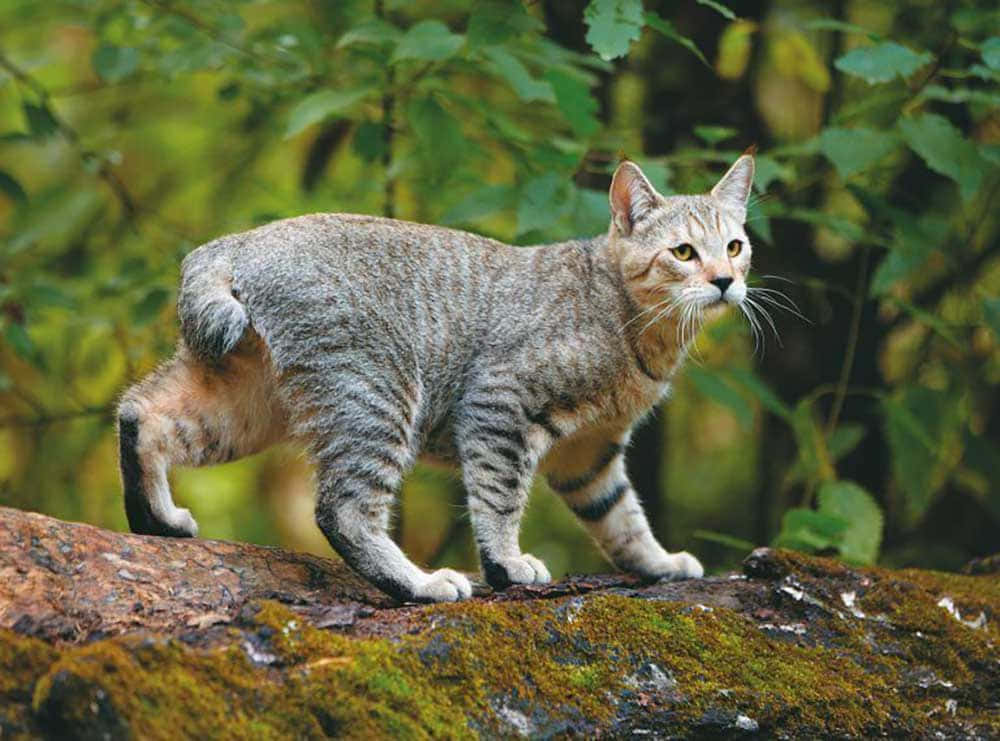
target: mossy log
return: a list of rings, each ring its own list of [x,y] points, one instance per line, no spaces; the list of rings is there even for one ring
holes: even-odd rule
[[[783,551],[757,550],[745,560],[744,573],[678,583],[641,584],[620,575],[573,577],[552,585],[482,594],[465,603],[433,606],[398,605],[372,589],[337,561],[246,544],[133,536],[0,507],[0,738],[103,738],[432,737],[585,735],[675,737],[998,737],[1000,731],[1000,585],[995,577],[849,568],[837,562]]]

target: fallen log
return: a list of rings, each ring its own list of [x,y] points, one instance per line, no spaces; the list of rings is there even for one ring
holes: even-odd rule
[[[688,582],[645,584],[621,575],[580,576],[542,587],[520,587],[451,605],[399,605],[367,585],[338,561],[248,544],[135,536],[0,507],[0,738],[208,738],[553,735],[651,735],[657,737],[869,737],[883,734],[946,739],[1000,736],[1000,582],[993,576],[967,576],[912,570],[861,569],[787,551],[755,550],[740,573]]]

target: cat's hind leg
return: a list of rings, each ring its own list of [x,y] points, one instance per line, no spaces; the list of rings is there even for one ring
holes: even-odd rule
[[[142,534],[188,537],[197,536],[198,526],[190,512],[173,504],[166,472],[174,465],[199,466],[227,462],[259,451],[284,436],[284,417],[274,386],[273,373],[259,342],[250,337],[236,351],[210,366],[192,357],[182,345],[176,356],[126,392],[119,405],[117,417],[120,463],[127,517],[131,531]]]
[[[316,514],[317,524],[346,563],[379,588],[401,601],[420,602],[454,601],[470,597],[473,589],[467,577],[447,568],[428,573],[417,567],[390,538],[388,531],[391,512],[405,474],[416,460],[416,428],[420,399],[419,386],[391,369],[391,362],[354,355],[321,363],[327,372],[320,377],[309,371],[288,382],[299,407],[306,407],[297,433],[311,440],[318,477]]]

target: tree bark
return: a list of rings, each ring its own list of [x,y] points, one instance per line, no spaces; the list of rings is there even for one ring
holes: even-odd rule
[[[494,593],[483,587],[471,601],[455,605],[399,605],[367,585],[339,561],[248,544],[135,536],[0,507],[0,738],[320,737],[645,734],[657,737],[788,737],[902,735],[921,737],[990,737],[1000,733],[999,585],[994,577],[856,568],[791,552],[757,549],[744,562],[744,572],[688,582],[644,584],[622,575],[575,576],[550,585]]]

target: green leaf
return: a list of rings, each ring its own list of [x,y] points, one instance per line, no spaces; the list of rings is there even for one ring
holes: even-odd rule
[[[642,0],[590,0],[584,12],[584,20],[588,27],[586,39],[595,52],[603,59],[610,60],[627,54],[631,43],[639,38],[643,27],[643,13]]]
[[[424,20],[409,28],[399,42],[391,58],[391,63],[409,59],[427,61],[441,61],[454,55],[465,44],[465,36],[458,34],[452,33],[445,24],[437,20]]]
[[[727,371],[729,376],[753,395],[764,408],[782,418],[787,420],[791,419],[793,413],[791,408],[780,399],[762,379],[751,370],[734,368]]]
[[[60,288],[53,284],[38,281],[24,289],[24,294],[27,304],[34,308],[56,307],[67,309],[74,309],[77,303]]]
[[[28,126],[28,128],[32,135],[37,138],[44,138],[55,134],[59,129],[59,124],[46,104],[37,105],[25,102],[22,107]]]
[[[527,102],[538,100],[551,103],[556,101],[555,93],[551,84],[547,81],[534,78],[523,63],[502,47],[490,47],[484,51],[484,55],[490,62],[493,70],[508,83],[522,101]]]
[[[977,192],[988,167],[974,143],[963,135],[949,120],[938,114],[925,113],[918,116],[901,118],[898,124],[909,147],[922,158],[930,169],[952,179],[958,183],[963,200],[968,200]]]
[[[528,180],[522,187],[517,210],[517,234],[521,235],[534,231],[542,230],[550,226],[566,213],[570,205],[570,183],[568,179],[552,172]]]
[[[876,33],[868,29],[858,25],[830,18],[817,18],[809,20],[805,24],[805,28],[809,30],[819,30],[836,31],[859,34],[868,36],[872,41],[880,41],[883,37]]]
[[[884,398],[882,405],[887,437],[892,455],[892,466],[894,477],[904,494],[903,513],[905,519],[910,526],[920,520],[929,508],[935,495],[945,481],[939,472],[941,461],[942,431],[948,416],[947,399],[944,393],[921,387],[910,387],[897,396]]]
[[[647,178],[654,187],[656,191],[664,195],[669,195],[674,192],[670,185],[670,181],[672,174],[670,167],[661,160],[647,160],[642,163],[642,169]],[[607,198],[607,193],[605,193],[605,207],[608,207]]]
[[[749,64],[753,46],[752,39],[758,28],[757,24],[747,20],[740,20],[727,25],[723,31],[718,42],[715,66],[716,74],[721,78],[727,80],[737,80],[743,77]]]
[[[729,8],[720,2],[713,0],[695,0],[699,4],[710,8],[729,20],[737,20],[737,15]]]
[[[827,439],[827,447],[831,462],[836,462],[855,449],[866,434],[866,429],[860,424],[845,424],[838,427]],[[802,482],[808,476],[801,459],[795,462],[786,474],[784,484],[789,485]]]
[[[789,421],[798,447],[798,463],[804,476],[808,482],[822,482],[835,479],[836,475],[827,445],[827,441],[816,419],[808,397],[805,397],[797,404]]]
[[[773,544],[779,547],[788,547],[803,550],[823,550],[837,547],[849,525],[847,521],[836,515],[826,514],[804,508],[793,508],[786,511],[782,518],[781,528]]]
[[[369,121],[365,121],[360,124],[355,132],[353,140],[353,150],[365,161],[369,163],[380,161],[386,150],[386,128],[383,124]]]
[[[839,518],[849,524],[840,537],[837,546],[841,555],[846,561],[857,564],[873,564],[877,558],[882,539],[883,515],[880,507],[870,494],[858,485],[848,481],[831,481],[823,484],[817,493],[818,510],[820,514]]]
[[[846,178],[856,173],[864,171],[894,150],[898,144],[897,138],[891,134],[881,131],[864,128],[825,128],[820,135],[820,150],[834,165],[842,177]]]
[[[466,144],[458,121],[431,96],[413,98],[407,110],[408,121],[420,145],[419,151],[425,167],[435,182],[445,179],[463,158]]]
[[[697,125],[692,128],[694,134],[711,146],[733,138],[739,135],[739,130],[729,127],[709,125]]]
[[[947,88],[940,85],[927,85],[919,94],[921,98],[929,100],[937,100],[945,102],[958,104],[971,103],[995,107],[1000,107],[1000,92],[962,87]]]
[[[992,36],[982,43],[980,50],[983,61],[990,69],[1000,71],[1000,37]]]
[[[470,224],[495,214],[500,211],[514,206],[516,198],[516,191],[511,185],[486,185],[474,191],[446,212],[442,219],[442,224],[451,225]]]
[[[999,341],[1000,339],[1000,297],[995,298],[985,298],[982,303],[984,320],[994,333]]]
[[[9,322],[4,333],[5,341],[14,351],[20,358],[30,361],[34,361],[35,347],[26,329],[22,324],[15,322]]]
[[[132,314],[131,318],[134,324],[139,327],[147,325],[155,319],[166,302],[170,295],[169,291],[162,287],[157,286],[150,289],[132,308]]]
[[[544,24],[528,13],[522,0],[481,0],[472,7],[467,33],[469,45],[474,47],[500,44],[528,32],[536,32],[544,29]]]
[[[690,365],[687,370],[687,374],[698,391],[713,401],[729,409],[736,417],[744,429],[748,430],[752,427],[754,415],[752,409],[743,396],[722,380],[718,374]]]
[[[361,23],[345,32],[337,42],[336,48],[342,48],[358,44],[381,45],[397,43],[404,33],[398,28],[382,19],[372,18]]]
[[[139,63],[139,53],[137,49],[130,47],[123,47],[107,43],[101,43],[94,51],[91,58],[92,65],[96,73],[104,80],[111,83],[117,83],[127,78],[135,72]]]
[[[985,3],[981,8],[967,7],[960,7],[951,13],[950,20],[952,26],[962,34],[980,34],[985,29],[991,29],[1000,28],[1000,8],[994,3]]]
[[[588,83],[579,76],[558,67],[553,67],[546,73],[546,78],[554,91],[557,105],[577,135],[585,138],[594,134],[600,128],[596,116],[598,105],[591,93]]]
[[[775,214],[776,217],[790,219],[824,227],[852,242],[860,242],[867,239],[871,241],[872,235],[868,234],[860,225],[844,217],[818,210],[803,208],[790,208]]]
[[[962,351],[964,347],[950,325],[940,317],[935,314],[912,303],[897,297],[888,297],[889,301],[909,314],[919,322],[928,327],[951,344],[955,349]]]
[[[370,94],[373,89],[367,87],[348,90],[336,90],[328,89],[315,92],[300,100],[290,111],[284,138],[291,138],[310,126],[315,124],[333,115],[343,113]]]
[[[907,278],[919,271],[938,247],[945,242],[950,227],[947,221],[932,211],[923,217],[911,213],[894,209],[890,211],[894,222],[894,231],[890,252],[883,260],[873,274],[870,287],[870,295],[875,296],[884,295],[898,282]]]
[[[645,21],[650,27],[684,47],[697,57],[705,66],[711,68],[710,64],[701,51],[691,39],[680,34],[669,20],[664,19],[655,13],[651,12],[645,14]]]
[[[828,447],[832,461],[836,461],[853,451],[868,432],[862,424],[845,423],[832,432],[828,440]]]
[[[995,473],[1000,470],[1000,449],[995,442],[985,437],[974,434],[967,429],[963,433],[963,464],[966,468],[979,474],[984,485],[980,492],[980,499],[989,511],[996,523],[1000,525],[1000,484]]]
[[[754,186],[758,192],[766,192],[771,183],[776,180],[787,182],[794,178],[794,170],[787,165],[768,155],[759,154],[755,156]]]
[[[3,170],[0,170],[0,191],[7,195],[13,201],[22,203],[27,201],[27,195],[20,183],[12,176]]]
[[[897,76],[905,80],[920,68],[933,60],[933,56],[927,52],[917,53],[908,48],[891,41],[886,41],[875,45],[856,48],[839,57],[834,63],[835,67],[842,72],[862,78],[869,84],[887,83]]]
[[[581,188],[574,185],[572,189],[574,194],[571,217],[574,234],[585,235],[596,234],[607,231],[609,219],[609,207],[607,191]]]

